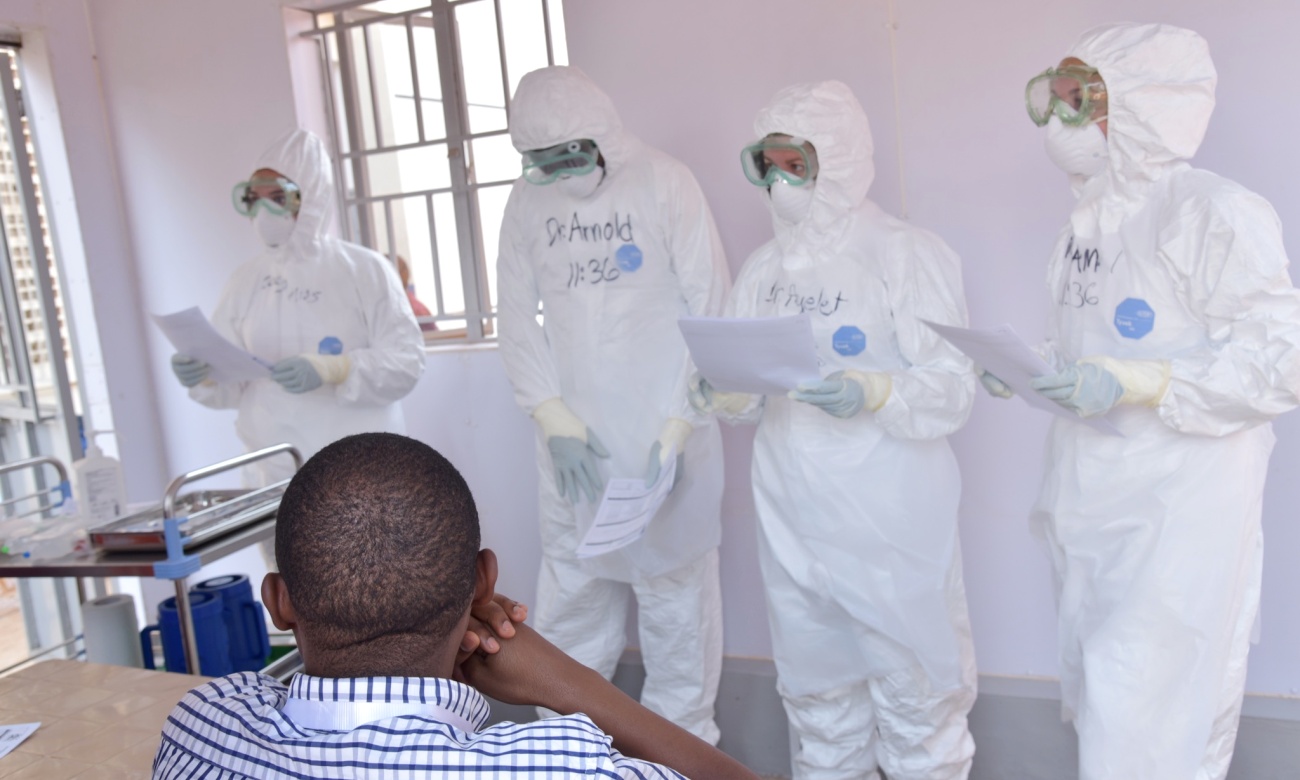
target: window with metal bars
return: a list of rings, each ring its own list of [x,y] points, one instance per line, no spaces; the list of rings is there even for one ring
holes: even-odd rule
[[[349,3],[315,12],[315,29],[305,34],[319,39],[344,235],[388,256],[398,267],[427,338],[476,342],[494,338],[496,302],[495,265],[499,228],[510,187],[520,173],[520,157],[509,141],[509,99],[523,74],[546,65],[568,63],[561,0],[384,0]]]

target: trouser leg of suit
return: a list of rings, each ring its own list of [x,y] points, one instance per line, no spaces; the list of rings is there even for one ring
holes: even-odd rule
[[[1229,653],[1228,670],[1219,704],[1219,713],[1215,720],[1203,762],[1197,772],[1195,780],[1223,780],[1227,775],[1235,746],[1245,689],[1248,657],[1252,634],[1258,614],[1262,573],[1262,538],[1255,554],[1253,570],[1249,576],[1243,607],[1238,616]]]
[[[877,758],[877,726],[875,710],[868,682],[864,680],[817,694],[802,696],[792,695],[778,684],[783,704],[794,738],[792,765],[794,780],[880,780]]]
[[[975,748],[966,718],[976,699],[977,675],[960,556],[959,552],[948,574],[946,588],[949,616],[958,639],[962,679],[959,687],[936,691],[919,665],[871,680],[872,699],[875,703],[880,734],[879,761],[890,780],[963,779],[969,775]]]
[[[760,555],[783,702],[798,744],[793,758],[794,780],[875,780],[882,766],[892,780],[962,780],[968,776],[975,747],[966,720],[975,697],[975,670],[959,555],[955,555],[946,586],[950,618],[956,635],[962,681],[956,688],[936,691],[918,663],[905,661],[916,656],[911,650],[861,624],[827,595],[798,587],[771,553],[765,538],[760,534]],[[874,678],[863,671],[871,663],[888,658],[897,662],[897,671]],[[830,670],[843,681],[818,689]],[[802,673],[807,668],[813,673],[807,680]]]
[[[713,548],[695,561],[672,572],[632,585],[638,601],[639,634],[646,671],[641,701],[644,706],[712,744],[717,744],[720,733],[715,721],[715,703],[722,665],[722,612],[717,549]]]
[[[626,623],[631,587],[626,583],[592,577],[581,571],[576,560],[555,558],[544,554],[541,562],[536,600],[532,612],[534,629],[571,657],[599,673],[607,679],[612,679],[619,659],[626,646]],[[539,709],[543,717],[549,717],[551,711]]]

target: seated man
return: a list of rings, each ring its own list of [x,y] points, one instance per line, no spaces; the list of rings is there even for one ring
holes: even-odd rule
[[[569,658],[524,625],[511,625],[506,613],[521,617],[512,601],[494,596],[496,557],[490,550],[481,550],[477,511],[468,486],[454,467],[427,445],[395,434],[369,433],[347,437],[323,448],[295,476],[282,500],[275,534],[280,573],[268,574],[261,594],[277,628],[293,630],[306,668],[287,687],[262,674],[238,673],[198,686],[177,705],[165,725],[153,777],[243,778],[480,777],[756,778],[736,761],[634,702],[597,674]],[[486,726],[490,709],[483,693],[507,702],[548,707],[565,716],[533,723]],[[495,637],[470,614],[492,624]],[[653,763],[669,761],[677,771]]]

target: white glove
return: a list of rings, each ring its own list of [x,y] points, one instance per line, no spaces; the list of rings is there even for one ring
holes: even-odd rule
[[[700,374],[695,374],[690,381],[688,391],[688,399],[692,407],[701,414],[739,415],[750,405],[753,397],[749,394],[716,390]]]

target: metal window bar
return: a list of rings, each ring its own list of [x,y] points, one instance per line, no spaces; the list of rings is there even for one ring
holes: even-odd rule
[[[337,35],[333,40],[338,53],[340,70],[339,81],[343,99],[349,150],[364,148],[363,129],[354,81],[356,72],[348,35]],[[345,235],[371,246],[371,227],[368,213],[357,211],[356,237],[352,236],[353,224],[345,222]],[[364,196],[368,189],[368,179],[364,167],[364,161],[354,157],[351,161],[352,189],[357,196]],[[346,183],[343,183],[344,197],[341,203],[343,213],[347,213]]]
[[[375,64],[371,39],[372,25],[366,25],[361,28],[366,67],[366,74],[368,82],[373,125],[374,129],[374,143],[376,147],[384,146],[384,130],[381,118],[382,114],[379,104],[379,96],[375,74]]]
[[[501,68],[502,91],[504,106],[507,118],[507,127],[509,122],[511,95],[510,94],[508,72],[508,66],[505,48],[505,40],[501,4],[500,0],[493,0],[498,47],[498,51]]]
[[[543,0],[544,4],[543,11],[543,22],[547,54],[547,58],[548,66],[554,66],[555,64],[552,32],[551,25],[551,0]]]
[[[405,25],[407,37],[408,57],[413,89],[413,99],[417,128],[417,138],[422,142],[426,141],[426,134],[424,125],[423,104],[416,53],[414,26],[412,22],[413,16],[406,16]]]
[[[442,315],[446,314],[442,285],[441,268],[437,238],[437,231],[433,201],[433,194],[425,194],[427,220],[429,228],[431,250],[435,283],[436,304],[437,314]]]
[[[477,289],[479,285],[478,258],[482,256],[479,232],[480,224],[476,197],[471,197],[469,190],[471,175],[467,165],[466,144],[463,140],[459,145],[449,148],[451,174],[461,261],[461,277],[466,318],[467,341],[482,341],[484,333],[483,309]],[[468,110],[461,66],[463,61],[454,11],[449,6],[443,9],[445,25],[435,26],[435,32],[441,32],[445,47],[440,40],[438,52],[440,75],[449,136],[464,139],[469,129]]]

